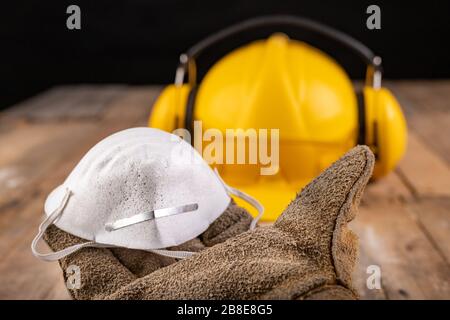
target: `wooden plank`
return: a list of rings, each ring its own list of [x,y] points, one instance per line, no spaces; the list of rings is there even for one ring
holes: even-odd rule
[[[52,123],[40,125],[31,125],[28,123],[21,123],[12,130],[6,132],[0,133],[0,166],[5,166],[13,164],[21,155],[31,150],[35,147],[44,144],[53,137],[60,134],[67,126],[69,131],[75,125]]]
[[[366,187],[361,204],[362,207],[369,208],[374,205],[376,206],[381,203],[392,205],[396,205],[404,203],[408,201],[412,201],[414,197],[410,190],[405,185],[396,172],[392,172],[387,176],[375,181],[371,181]],[[366,247],[367,245],[364,239],[364,235],[362,235],[362,240],[359,241],[359,255],[358,262],[353,275],[354,281],[354,285],[360,295],[361,299],[368,300],[383,300],[388,298],[382,283],[381,288],[369,288],[366,283],[369,276],[368,271],[368,267],[378,263],[373,251]],[[357,213],[357,218],[350,223],[350,227],[360,236],[361,228],[357,223],[361,223]]]
[[[428,196],[434,196],[438,197],[443,196],[450,196],[450,170],[447,164],[412,132],[410,131],[407,151],[399,166],[398,171],[404,181],[414,190],[415,194],[421,197]]]
[[[369,264],[377,265],[381,268],[382,284],[386,296],[390,299],[450,299],[450,271],[449,266],[426,237],[413,218],[402,204],[380,202],[361,206],[359,213],[351,226],[360,237],[361,245],[367,253],[368,258],[364,265],[359,267],[365,270]]]
[[[105,85],[101,86],[89,85],[73,85],[58,87],[50,90],[50,91],[26,101],[19,105],[6,111],[5,116],[10,119],[19,118],[34,122],[55,121],[61,121],[69,119],[99,119],[112,101],[116,99],[126,91],[126,87],[122,85]]]
[[[61,162],[65,157],[65,153],[69,152],[79,141],[96,130],[96,124],[92,122],[90,123],[79,123],[48,125],[29,125],[0,138],[2,140],[8,141],[4,146],[0,152],[6,154],[7,162],[1,161],[0,166],[0,213],[2,212],[1,208],[21,200],[25,195],[36,191],[34,188],[35,182],[45,178],[47,174]]]
[[[404,98],[413,103],[404,106],[407,110],[422,111],[427,111],[431,112],[436,111],[448,111],[449,105],[448,98],[450,94],[450,80],[402,80],[390,81],[385,81],[384,85],[390,89],[397,96]]]
[[[415,203],[410,204],[409,207],[414,215],[425,230],[426,233],[433,242],[449,265],[450,265],[450,198],[433,198],[429,199],[422,199]]]
[[[367,278],[371,275],[367,273],[367,268],[372,265],[373,265],[375,260],[365,248],[362,242],[360,242],[360,249],[359,253],[358,262],[353,275],[353,279],[355,289],[357,290],[359,294],[361,299],[366,300],[386,300],[387,296],[383,287],[383,285],[380,289],[376,288],[369,289],[367,285]]]
[[[64,95],[64,91],[60,89],[54,88],[56,89],[50,89],[15,106],[5,110],[0,111],[0,135],[3,135],[10,131],[16,130],[20,130],[23,126],[27,124],[27,120],[18,116],[14,116],[16,108],[21,109],[28,108],[24,105],[28,104],[30,106],[34,103],[38,109],[43,106],[55,104],[59,101],[63,99]]]
[[[408,201],[412,199],[413,195],[410,189],[405,184],[396,172],[391,172],[386,176],[380,179],[374,181],[370,181],[365,190],[362,202],[376,202],[381,201],[396,202],[403,202]]]
[[[8,240],[10,248],[1,251],[4,256],[0,262],[0,299],[39,299],[43,298],[53,291],[56,285],[62,281],[62,276],[61,271],[57,262],[51,263],[38,261],[32,254],[30,248],[30,244],[36,230],[32,230],[37,224],[36,219],[41,211],[36,209],[43,206],[40,201],[32,201],[24,210],[29,218],[28,224],[23,225],[24,232],[20,232],[21,235]],[[1,241],[7,240],[6,235],[1,234]]]
[[[409,128],[422,138],[434,152],[438,154],[450,165],[450,140],[446,137],[450,136],[450,99],[450,81],[446,80],[433,81],[387,81],[385,85],[391,89],[405,111]]]
[[[104,115],[105,121],[128,118],[135,119],[139,119],[138,126],[147,126],[149,115],[150,117],[152,106],[160,93],[162,88],[161,86],[135,86],[127,89],[126,93],[122,95],[113,101]]]
[[[15,117],[22,117],[28,114],[32,114],[36,112],[35,108],[36,109],[41,110],[55,106],[59,103],[63,102],[67,97],[70,93],[67,87],[62,86],[49,89],[37,95],[23,101],[10,108],[9,108],[2,112],[2,115],[11,119]]]
[[[50,290],[46,296],[42,297],[42,299],[47,300],[71,300],[71,297],[69,293],[63,278],[60,271],[59,270],[58,276],[60,280],[56,282],[55,286]]]
[[[141,115],[149,113],[147,104],[139,106],[137,102],[134,106],[135,110],[134,117],[121,117],[112,113],[111,116],[115,121],[110,120],[98,121],[92,130],[86,130],[81,125],[78,139],[67,137],[65,146],[61,146],[57,148],[66,148],[57,164],[53,166],[54,170],[49,170],[44,180],[36,181],[32,187],[35,192],[29,194],[13,207],[5,209],[0,214],[0,219],[6,222],[7,216],[14,217],[11,224],[0,226],[0,229],[5,231],[0,234],[0,242],[5,255],[0,261],[0,294],[1,298],[9,297],[32,299],[50,297],[56,297],[60,294],[64,294],[63,298],[67,298],[65,291],[61,290],[61,271],[57,268],[50,268],[48,263],[38,261],[31,254],[29,248],[30,242],[37,230],[37,226],[41,219],[41,210],[45,197],[51,189],[58,185],[89,148],[103,138],[116,131],[133,126],[145,124],[146,118]],[[132,92],[127,94],[129,101],[142,101],[131,97],[137,92]],[[121,111],[118,107],[115,112],[122,114],[128,105],[123,103]],[[154,91],[146,91],[149,102],[153,97]],[[40,273],[36,278],[31,275]]]

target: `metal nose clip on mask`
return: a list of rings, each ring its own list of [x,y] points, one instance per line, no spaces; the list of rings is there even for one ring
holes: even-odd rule
[[[193,148],[178,136],[152,128],[132,128],[114,134],[106,138],[93,147],[82,159],[66,179],[63,184],[50,193],[45,203],[46,218],[39,227],[39,231],[31,245],[32,253],[41,260],[52,261],[60,259],[84,247],[122,247],[149,251],[159,254],[180,259],[191,256],[193,252],[167,250],[166,248],[182,244],[204,232],[226,209],[230,203],[232,195],[240,197],[248,202],[258,210],[259,214],[253,221],[249,228],[253,229],[263,212],[263,208],[255,199],[226,185]],[[60,229],[88,241],[51,253],[40,253],[37,249],[37,244],[51,224],[55,224]]]

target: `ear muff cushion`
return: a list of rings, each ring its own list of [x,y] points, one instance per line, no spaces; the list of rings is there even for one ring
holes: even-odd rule
[[[385,88],[375,89],[367,87],[364,90],[364,97],[366,109],[366,133],[367,143],[372,149],[376,155],[376,163],[373,176],[375,178],[382,177],[394,169],[404,154],[406,149],[407,135],[407,130],[405,118],[398,102],[389,90]]]
[[[149,127],[157,128],[166,131],[171,132],[176,129],[181,127],[184,125],[185,109],[186,104],[190,90],[190,86],[185,84],[181,86],[170,85],[165,87],[154,104],[148,122]]]

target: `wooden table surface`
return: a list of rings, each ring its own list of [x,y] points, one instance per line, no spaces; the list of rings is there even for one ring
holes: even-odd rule
[[[63,180],[88,149],[101,139],[116,131],[135,126],[145,126],[151,107],[161,88],[156,86],[137,87],[133,86],[109,85],[98,86],[81,85],[56,87],[0,113],[0,299],[69,299],[58,264],[42,262],[33,257],[30,251],[30,243],[43,216],[43,203],[48,193]],[[387,177],[368,186],[357,217],[352,223],[352,228],[360,238],[360,259],[355,275],[357,288],[364,299],[450,299],[450,80],[442,81],[386,81],[386,86],[391,88],[403,106],[410,130],[407,154],[397,169]],[[381,289],[368,289],[366,284],[368,265],[376,265],[381,268],[382,282]]]

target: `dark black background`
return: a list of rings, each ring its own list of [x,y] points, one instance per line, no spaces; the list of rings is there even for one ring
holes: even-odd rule
[[[0,109],[8,106],[53,85],[72,83],[167,83],[172,81],[179,54],[196,42],[212,32],[249,17],[271,14],[282,14],[301,15],[320,21],[347,33],[362,41],[383,58],[386,78],[437,78],[450,77],[450,52],[449,48],[450,28],[450,1],[396,1],[276,0],[180,1],[132,0],[124,1],[98,0],[82,1],[76,0],[68,1],[16,0],[1,3],[0,38],[0,82]],[[335,56],[347,69],[352,77],[360,77],[365,67],[345,50],[306,33],[293,32],[291,35],[307,40]],[[255,36],[260,37],[267,34],[267,30],[233,39],[208,53],[208,58],[200,66],[203,70],[218,56]],[[66,7],[74,3],[81,7],[82,30],[72,32],[66,28]],[[381,6],[382,30],[368,30],[366,26],[366,7],[372,3]]]

